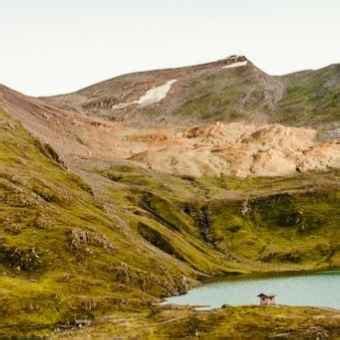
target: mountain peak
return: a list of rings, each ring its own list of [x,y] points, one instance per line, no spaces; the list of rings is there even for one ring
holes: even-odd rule
[[[232,68],[245,66],[247,65],[249,61],[245,56],[241,55],[231,55],[224,59],[224,64],[226,65],[222,68]]]
[[[239,55],[233,54],[235,55],[230,55],[223,59],[226,61],[234,62],[249,61],[249,59],[244,55]]]

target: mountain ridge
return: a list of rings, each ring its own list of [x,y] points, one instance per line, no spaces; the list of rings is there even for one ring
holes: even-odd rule
[[[5,87],[0,88],[0,95],[4,105],[11,114],[22,122],[31,133],[53,147],[69,167],[78,168],[80,163],[118,162],[124,160],[144,167],[177,175],[204,176],[210,175],[247,176],[273,176],[294,175],[299,172],[324,171],[340,167],[340,148],[337,142],[340,129],[337,119],[337,108],[340,103],[340,67],[334,65],[315,71],[289,75],[283,78],[272,77],[261,71],[244,56],[233,56],[216,62],[195,66],[127,75],[116,78],[85,88],[74,94],[49,98],[39,98],[29,97]],[[318,116],[321,122],[314,125],[311,116],[315,107],[325,108],[335,113],[323,112],[323,116]],[[278,106],[284,110],[284,114],[277,111]]]
[[[340,106],[340,101],[338,97],[340,82],[339,77],[340,71],[336,63],[317,70],[307,70],[279,76],[272,76],[262,71],[244,56],[232,56],[215,62],[170,69],[155,70],[122,75],[84,88],[69,94],[46,98],[51,103],[62,108],[73,109],[86,114],[97,115],[113,120],[120,120],[138,125],[187,125],[220,120],[224,122],[243,121],[274,123],[280,123],[299,126],[307,125],[314,126],[331,123],[335,121],[334,117]],[[159,101],[145,107],[135,105],[146,92],[162,85],[171,80],[177,80],[167,95]],[[320,88],[324,89],[325,95],[329,97],[322,110],[313,103],[313,98],[319,94],[317,88],[304,88],[306,79],[313,78],[313,82]],[[294,91],[297,86],[307,91],[311,100],[306,110],[302,110],[299,102],[303,103],[306,98],[296,98]],[[301,114],[301,110],[306,111],[307,119]],[[329,81],[333,82],[332,86],[328,86]],[[233,65],[239,66],[228,68]]]

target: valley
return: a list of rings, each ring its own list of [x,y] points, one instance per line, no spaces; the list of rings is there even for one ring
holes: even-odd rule
[[[256,306],[238,307],[201,312],[189,307],[159,306],[162,298],[180,294],[213,278],[264,273],[304,272],[336,269],[340,267],[340,212],[340,145],[337,138],[340,82],[340,65],[280,77],[267,75],[243,56],[233,56],[217,62],[177,69],[145,72],[118,77],[70,94],[44,98],[29,97],[4,86],[0,87],[0,244],[1,336],[49,336],[53,338],[122,336],[147,339],[205,336],[214,336],[252,334],[264,339],[268,334],[305,339],[309,336],[340,336],[339,311],[302,307],[281,307],[269,311]]]

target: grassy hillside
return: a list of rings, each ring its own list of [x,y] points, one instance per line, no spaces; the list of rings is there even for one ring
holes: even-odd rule
[[[250,120],[269,118],[273,111],[278,96],[280,96],[280,82],[272,78],[261,71],[251,64],[247,66],[233,69],[219,70],[213,74],[203,75],[194,79],[189,83],[185,101],[176,109],[175,114],[184,118],[193,118],[201,120],[211,120],[232,121],[245,119]]]
[[[184,292],[193,285],[208,278],[231,274],[260,272],[314,270],[339,266],[339,174],[335,172],[324,174],[313,174],[290,178],[240,180],[233,178],[204,178],[178,177],[156,173],[130,164],[112,166],[104,169],[93,167],[84,171],[83,180],[66,168],[52,148],[37,141],[18,123],[1,110],[0,122],[0,335],[47,334],[56,329],[67,329],[85,321],[100,320],[103,314],[118,313],[150,312],[150,304],[158,302],[157,298]],[[91,187],[91,175],[101,184],[100,190]]]
[[[91,326],[85,329],[57,334],[51,338],[56,339],[74,339],[79,340],[89,337],[93,339],[103,339],[108,337],[130,339],[144,339],[148,340],[165,339],[254,339],[262,340],[269,339],[295,339],[300,340],[313,339],[338,339],[340,335],[339,312],[332,310],[320,310],[315,308],[293,307],[261,307],[247,306],[245,307],[231,307],[205,312],[199,312],[184,308],[173,310],[166,308],[155,309],[151,312],[135,313],[119,313],[110,315],[106,320],[99,320]]]
[[[134,238],[125,234],[95,199],[91,189],[78,177],[72,174],[59,163],[57,156],[50,147],[43,145],[32,137],[6,114],[1,111],[0,122],[0,223],[1,228],[0,257],[1,276],[0,274],[1,308],[0,334],[5,335],[45,331],[54,329],[58,325],[72,324],[78,319],[93,318],[95,314],[110,309],[127,309],[146,304],[153,300],[151,293],[156,296],[174,293],[184,288],[176,277],[186,273],[193,275],[191,269],[185,266],[178,266],[175,260],[168,259],[167,263],[161,268],[162,257],[152,251],[148,252],[148,247],[139,242],[136,246]],[[153,273],[148,272],[150,268],[154,268]]]
[[[132,186],[135,192],[134,203],[145,210],[163,225],[157,228],[157,239],[163,238],[168,239],[169,232],[174,232],[187,242],[193,237],[204,244],[206,256],[215,253],[224,255],[223,263],[231,262],[233,267],[241,271],[274,271],[312,269],[338,266],[337,253],[339,249],[340,234],[337,226],[340,220],[340,216],[337,209],[339,202],[339,174],[335,172],[324,174],[310,174],[296,177],[271,179],[267,178],[256,178],[245,180],[233,178],[217,178],[185,179],[156,174],[141,169],[124,167],[112,169],[105,174],[126,187],[125,192],[129,193]],[[182,246],[176,253],[185,258]],[[124,206],[128,206],[128,201],[122,201]],[[131,192],[128,196],[131,204]],[[201,271],[205,268],[198,267]]]
[[[1,243],[0,249],[1,275],[0,279],[1,301],[1,318],[0,333],[5,334],[15,332],[43,329],[53,327],[55,323],[72,321],[78,314],[88,314],[96,304],[111,305],[114,300],[112,293],[115,284],[112,279],[114,267],[119,265],[118,250],[125,242],[101,207],[96,205],[90,188],[56,161],[56,156],[50,148],[41,144],[30,136],[20,125],[9,118],[5,113],[1,111],[0,122],[0,207]],[[113,266],[109,272],[109,266]]]
[[[322,123],[333,122],[339,120],[340,114],[340,64],[335,64],[319,70],[303,72],[286,76],[282,78],[286,83],[287,89],[285,95],[279,103],[277,108],[278,118],[280,122],[302,125],[317,125]]]
[[[224,121],[245,120],[259,121],[266,119],[271,122],[278,122],[291,125],[308,126],[319,126],[325,123],[336,122],[340,116],[340,64],[332,65],[316,71],[307,71],[280,77],[272,77],[262,72],[250,64],[246,67],[238,69],[222,71],[195,79],[190,84],[187,100],[174,113],[184,117],[197,118],[203,120],[220,120]]]

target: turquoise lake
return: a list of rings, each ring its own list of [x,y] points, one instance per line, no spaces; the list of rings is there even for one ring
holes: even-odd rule
[[[276,295],[276,301],[278,304],[302,306],[310,306],[340,308],[340,271],[335,271],[296,276],[282,276],[261,278],[243,279],[235,279],[206,284],[200,287],[194,288],[184,295],[167,298],[166,303],[185,305],[194,305],[205,306],[208,308],[215,308],[220,307],[224,304],[236,306],[239,305],[245,305],[258,304],[258,300],[257,296],[259,293],[272,294]]]

